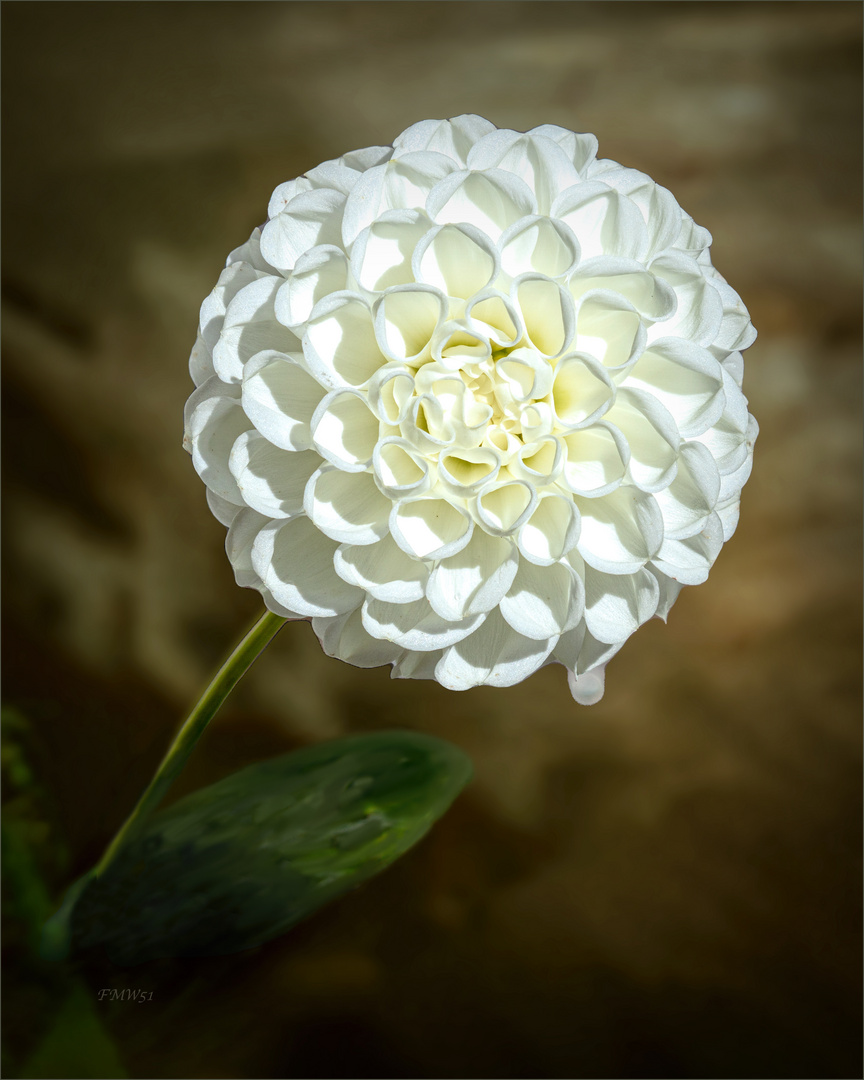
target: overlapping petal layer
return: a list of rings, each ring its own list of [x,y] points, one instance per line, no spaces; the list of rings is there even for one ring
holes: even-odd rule
[[[361,667],[391,663],[394,677],[435,679],[448,688],[514,684],[550,661],[567,666],[575,700],[588,704],[602,697],[605,665],[634,630],[654,615],[665,618],[682,585],[701,583],[734,528],[758,430],[741,390],[742,352],[756,337],[741,300],[710,264],[710,235],[681,210],[673,196],[642,173],[596,157],[596,139],[547,124],[527,133],[496,129],[477,115],[415,124],[389,146],[356,151],[276,188],[266,224],[232,255],[205,304],[189,367],[197,388],[186,405],[186,442],[218,520],[229,526],[227,549],[239,584],[259,589],[272,611],[311,620],[326,652]]]

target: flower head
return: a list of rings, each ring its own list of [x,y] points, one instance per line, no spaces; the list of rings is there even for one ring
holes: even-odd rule
[[[258,589],[272,612],[310,620],[327,654],[366,668],[391,663],[393,677],[432,678],[452,689],[517,683],[548,662],[566,665],[575,700],[588,704],[602,697],[604,666],[636,628],[654,615],[665,618],[682,585],[701,583],[737,522],[741,489],[749,474],[757,429],[741,390],[743,350],[756,338],[745,307],[710,262],[710,236],[645,174],[596,157],[596,138],[546,124],[525,134],[496,128],[478,115],[414,124],[389,147],[371,147],[329,162],[275,189],[266,224],[234,252],[204,305],[189,368],[197,387],[186,407],[186,440],[215,516],[228,527],[227,551],[239,584]]]

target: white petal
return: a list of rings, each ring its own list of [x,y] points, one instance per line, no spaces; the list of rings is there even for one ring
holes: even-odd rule
[[[492,169],[482,172],[453,172],[433,188],[426,202],[427,213],[440,224],[465,222],[473,225],[497,241],[503,232],[521,218],[537,212],[536,199],[528,186],[512,174],[499,169]]]
[[[621,385],[646,391],[658,400],[672,416],[681,435],[685,437],[700,435],[718,420],[724,408],[723,374],[720,365],[703,347],[675,338],[665,338],[656,341],[645,351],[628,373]]]
[[[638,313],[625,298],[607,292],[592,294],[581,301],[576,317],[576,331],[572,350],[591,356],[608,368],[620,372],[634,363],[644,348],[646,333],[643,322]]]
[[[303,341],[303,351],[310,371],[326,388],[352,387],[357,388],[364,387],[379,368],[387,362],[376,340],[371,309],[363,298],[351,292],[341,292],[329,295],[317,304],[308,322]]]
[[[557,143],[541,134],[535,135],[500,129],[489,133],[472,148],[467,160],[468,169],[487,170],[496,166],[517,176],[535,193],[539,214],[548,214],[557,195],[581,180],[572,161]]]
[[[653,558],[651,565],[680,583],[686,585],[700,584],[706,580],[710,569],[720,551],[723,541],[723,526],[717,514],[712,514],[701,532],[683,540],[666,539]]]
[[[363,546],[343,545],[337,549],[334,559],[334,565],[337,572],[345,581],[364,589],[374,598],[389,603],[408,603],[423,599],[429,574],[427,566],[422,562],[411,558],[396,545],[390,535],[375,544]]]
[[[264,276],[240,290],[228,305],[220,337],[213,350],[214,371],[226,382],[241,382],[244,366],[258,352],[269,349],[285,353],[297,350],[300,344],[296,336],[276,319],[274,303],[282,279]]]
[[[571,692],[577,703],[587,705],[596,704],[603,696],[605,680],[605,668],[608,662],[622,647],[623,641],[611,644],[599,643],[587,630],[583,621],[579,626],[560,638],[552,654],[555,661],[563,664],[568,669],[568,681]]]
[[[659,583],[659,598],[656,615],[665,622],[671,609],[683,587],[681,583],[674,580],[652,566],[652,573]]]
[[[495,130],[494,125],[480,116],[472,114],[466,114],[447,120],[426,120],[413,125],[394,140],[394,151],[399,155],[414,151],[429,150],[445,154],[461,165],[464,164],[473,145],[489,132]]]
[[[505,481],[494,482],[475,499],[474,506],[475,513],[486,531],[494,535],[507,536],[516,533],[532,514],[537,505],[538,497],[533,486],[523,481]]]
[[[562,481],[567,488],[574,493],[595,498],[608,494],[622,483],[629,460],[629,449],[621,433],[613,427],[601,421],[563,436],[566,451]]]
[[[491,359],[491,346],[487,327],[482,325],[475,329],[470,324],[470,320],[466,318],[459,320],[447,320],[440,324],[431,343],[431,354],[437,370],[444,370],[451,373],[473,364],[482,364]],[[466,307],[473,303],[473,298]]]
[[[588,566],[585,570],[585,621],[588,629],[597,640],[603,643],[613,643],[626,640],[639,626],[655,614],[659,601],[659,587],[657,579],[648,569],[642,569],[633,574],[614,575],[601,573]]]
[[[237,584],[242,587],[253,588],[259,591],[268,610],[284,618],[299,620],[308,617],[277,602],[270,591],[263,583],[254,568],[251,559],[253,543],[263,528],[269,524],[269,520],[251,509],[244,509],[238,513],[226,538],[226,552],[233,568]]]
[[[492,611],[482,625],[469,636],[448,648],[436,666],[435,677],[446,689],[463,690],[479,685],[512,686],[522,681],[543,665],[555,644],[556,637],[541,641],[527,638],[514,631],[501,617],[497,611]]]
[[[714,279],[713,284],[720,296],[723,308],[721,325],[713,345],[721,349],[731,352],[741,351],[749,347],[756,339],[756,331],[751,322],[749,314],[740,297],[728,284]]]
[[[237,482],[239,491],[248,505],[269,518],[284,518],[302,513],[305,487],[310,477],[321,464],[320,456],[313,451],[291,452],[276,447],[254,429],[243,434],[235,442],[229,461],[229,467]]]
[[[502,467],[507,466],[523,446],[521,439],[500,424],[488,424],[482,445],[498,452]]]
[[[517,539],[520,552],[528,561],[543,566],[556,562],[577,545],[581,526],[580,514],[571,498],[552,493],[540,495],[538,506],[520,530]]]
[[[378,489],[372,476],[367,473],[346,473],[331,465],[324,465],[312,476],[306,487],[304,504],[307,515],[325,535],[338,542],[360,545],[373,544],[388,533],[388,517],[392,504]]]
[[[629,200],[600,180],[589,180],[573,186],[560,194],[553,204],[552,215],[564,221],[572,230],[580,245],[583,260],[602,255],[612,255],[640,260],[648,249],[648,235],[644,221],[637,207]]]
[[[317,618],[312,620],[312,627],[318,637],[325,654],[361,668],[373,668],[393,663],[400,657],[402,650],[396,645],[370,636],[362,625],[361,611],[357,609],[349,613],[331,618]]]
[[[332,292],[345,290],[348,286],[348,262],[343,250],[334,246],[319,246],[301,255],[285,283],[280,286],[275,298],[274,311],[276,318],[287,327],[297,327],[308,319],[316,303]]]
[[[250,238],[230,253],[213,292],[202,302],[199,329],[208,349],[212,351],[218,340],[229,303],[244,287],[261,278],[271,278],[276,272],[260,254],[260,229],[254,229]]]
[[[417,246],[433,224],[423,210],[388,210],[360,233],[354,242],[351,253],[351,264],[353,275],[362,287],[371,291],[376,291],[397,285],[413,282],[412,260]]]
[[[577,662],[576,673],[580,680],[587,674],[600,671],[601,679],[603,671],[611,658],[621,649],[623,642],[606,643],[600,642],[586,629],[581,645]]]
[[[716,461],[722,478],[736,473],[747,463],[748,451],[745,437],[724,416],[710,429],[695,440],[706,446]]]
[[[234,572],[236,583],[241,587],[261,588],[261,578],[253,567],[251,557],[253,543],[260,532],[269,523],[269,519],[252,509],[244,508],[238,512],[227,533],[225,544],[226,552]]]
[[[680,439],[673,419],[656,398],[639,390],[619,387],[615,403],[607,412],[604,419],[618,428],[626,438],[630,453],[628,472],[629,479],[644,491],[658,491],[669,484],[674,477],[677,467],[677,455]]]
[[[432,485],[434,478],[429,461],[420,454],[407,440],[397,437],[388,437],[378,442],[373,453],[373,468],[379,487],[387,497],[396,500],[423,495]]]
[[[740,497],[741,490],[749,478],[752,469],[753,459],[753,445],[758,429],[754,419],[748,434],[745,444],[746,456],[739,466],[734,470],[721,474],[721,479],[718,500],[719,505],[724,505],[732,499]]]
[[[342,226],[342,240],[346,250],[366,228],[389,210],[424,209],[429,193],[442,178],[457,169],[456,163],[444,154],[426,151],[405,153],[393,158],[385,164],[371,168],[362,175],[346,201]]]
[[[386,165],[382,190],[382,199],[377,216],[382,212],[391,209],[418,209],[424,207],[429,194],[437,183],[456,169],[456,165],[447,155],[436,151],[428,150],[420,152],[399,154],[398,159],[393,159]]]
[[[674,290],[665,280],[654,275],[636,260],[610,256],[602,256],[583,261],[569,279],[568,288],[576,303],[589,292],[611,293],[624,298],[639,313],[655,321],[668,319],[677,308],[677,300]]]
[[[718,506],[716,513],[721,522],[724,543],[729,540],[736,530],[738,524],[740,512],[740,499],[736,499],[725,506]]]
[[[566,429],[589,425],[593,420],[603,415],[615,399],[615,386],[602,364],[587,354],[572,353],[558,361],[555,370],[552,398],[556,419],[560,425]]]
[[[674,249],[695,257],[701,257],[713,242],[711,234],[708,230],[696,224],[690,215],[682,210],[682,220],[680,232],[673,245]]]
[[[286,450],[305,450],[311,446],[311,419],[325,391],[301,366],[302,355],[289,356],[270,350],[264,350],[253,358],[245,367],[242,389],[242,402],[244,411],[257,430],[276,446]]]
[[[562,149],[578,171],[583,174],[588,169],[595,159],[598,146],[596,137],[589,133],[576,133],[555,125],[542,125],[532,129],[528,134],[536,136],[542,136],[550,139]]]
[[[199,387],[216,373],[212,362],[212,350],[207,344],[199,330],[188,361],[189,373],[196,387]]]
[[[240,290],[262,277],[262,273],[247,262],[239,262],[227,266],[222,272],[216,285],[201,306],[199,320],[199,333],[211,353],[219,338],[228,306]]]
[[[534,443],[550,435],[554,427],[554,415],[551,407],[547,402],[535,401],[522,409],[520,420],[523,438],[527,441]]]
[[[367,388],[367,397],[371,409],[382,422],[392,426],[398,425],[405,417],[414,388],[414,373],[404,365],[392,363],[379,368],[373,376]]]
[[[251,554],[254,541],[269,520],[248,509],[239,513],[226,538],[226,551],[233,567],[237,584],[242,587],[253,588],[260,592],[267,609],[280,617],[297,621],[308,618],[308,616],[285,606],[277,601],[271,592],[263,583],[252,565]]]
[[[241,505],[245,502],[228,467],[230,453],[237,438],[252,426],[240,404],[238,387],[226,385],[215,376],[194,392],[187,401],[184,446],[191,451],[194,468],[207,486],[222,499]]]
[[[206,498],[208,506],[216,519],[226,527],[230,527],[237,515],[242,510],[239,506],[224,499],[217,495],[210,489],[206,487]]]
[[[736,385],[740,388],[743,382],[743,373],[744,367],[742,354],[739,352],[735,352],[727,354],[724,349],[718,350],[715,346],[711,346],[709,350],[713,356],[718,359],[724,369],[734,381]]]
[[[697,436],[696,440],[707,447],[717,463],[722,477],[738,470],[746,460],[748,453],[748,435],[755,437],[756,431],[751,426],[752,419],[747,412],[747,401],[729,374],[723,369],[722,374],[723,382],[724,404],[722,415],[710,428]]]
[[[535,441],[523,445],[510,463],[509,468],[511,474],[538,488],[554,483],[563,468],[566,447],[562,439],[554,436],[545,436]],[[525,425],[525,414],[523,411],[523,438],[529,437]]]
[[[438,562],[429,578],[426,594],[433,609],[445,620],[454,621],[494,608],[510,588],[518,566],[518,551],[511,542],[491,536],[476,528],[470,542],[462,551]]]
[[[250,265],[256,270],[264,274],[273,275],[277,273],[276,269],[267,262],[262,255],[260,249],[261,229],[256,227],[252,232],[248,240],[230,253],[226,261],[226,267],[239,263],[246,263]]]
[[[495,389],[495,393],[501,407],[505,409],[514,402],[527,403],[535,399],[545,398],[551,389],[555,371],[549,361],[530,348],[522,347],[496,361],[494,371],[498,384]]]
[[[389,160],[393,153],[393,147],[373,146],[352,151],[340,157],[339,162],[359,172],[364,172],[373,167]]]
[[[392,508],[390,519],[390,531],[397,544],[409,555],[422,559],[440,559],[455,554],[467,545],[471,538],[474,524],[467,512],[443,499],[432,497],[421,497],[400,502]]]
[[[391,679],[409,679],[436,680],[435,670],[444,650],[432,650],[434,651],[420,652],[402,651],[399,658],[394,664],[391,671]]]
[[[455,431],[452,417],[435,395],[430,393],[425,393],[410,400],[407,413],[400,425],[400,431],[404,439],[421,454],[436,454],[454,442]]]
[[[476,448],[442,452],[439,458],[438,478],[442,488],[458,499],[464,499],[472,496],[482,487],[496,478],[500,467],[500,455],[493,449]]]
[[[568,683],[575,702],[580,705],[589,706],[599,703],[605,693],[605,664],[596,667],[589,672],[577,677],[573,671],[568,672]]]
[[[579,243],[569,226],[559,220],[535,215],[522,219],[509,228],[500,238],[501,264],[505,272],[513,278],[525,273],[534,272],[552,278],[566,276],[580,259]]]
[[[296,196],[302,192],[312,190],[313,184],[303,176],[280,184],[274,191],[271,197],[268,208],[268,218],[274,218],[283,211]]]
[[[439,225],[430,230],[418,245],[413,257],[412,263],[415,279],[439,288],[445,295],[467,299],[491,284],[497,276],[500,266],[497,249],[486,234],[473,226],[464,223]]]
[[[667,488],[656,493],[655,497],[663,515],[664,523],[664,535],[669,539],[683,539],[701,530],[716,505],[720,490],[720,478],[716,464],[707,449],[701,443],[691,442],[680,447],[676,477]]]
[[[470,634],[485,620],[486,614],[480,613],[456,622],[444,620],[434,612],[426,599],[408,604],[390,604],[369,597],[363,604],[362,612],[363,626],[372,636],[393,642],[405,649],[423,652],[446,648]]]
[[[654,257],[674,243],[681,231],[682,211],[672,193],[652,180],[649,176],[634,169],[620,167],[603,172],[603,181],[627,197],[638,207],[646,224],[649,241],[645,256],[646,260]]]
[[[635,573],[657,553],[663,540],[663,518],[654,496],[627,485],[601,497],[591,499],[574,496],[582,518],[582,526],[578,549],[587,564],[603,572],[615,574]]]
[[[562,563],[545,566],[539,566],[525,560],[520,560],[519,568],[509,592],[501,601],[500,610],[503,617],[518,633],[535,640],[556,637],[574,628],[582,617],[584,609],[584,588],[581,578]]]
[[[395,286],[387,290],[376,303],[374,311],[374,325],[380,350],[390,361],[417,363],[431,356],[429,348],[432,337],[447,313],[446,300],[437,288],[421,284]]]
[[[518,306],[508,297],[493,289],[487,289],[478,294],[466,305],[465,317],[470,327],[500,347],[511,347],[521,340],[524,330]]]
[[[552,652],[552,660],[565,666],[571,673],[576,671],[579,656],[586,633],[586,628],[583,619],[576,627],[565,634],[561,635]]]
[[[353,472],[366,470],[370,463],[379,434],[380,424],[369,408],[364,396],[351,390],[340,391],[336,390],[325,396],[318,405],[311,422],[311,431],[315,447],[322,456],[345,471]]]
[[[337,159],[334,159],[323,163],[309,171],[306,175],[306,179],[316,188],[326,188],[334,190],[346,195],[350,193],[360,176],[360,172],[348,166]]]
[[[723,366],[722,373],[725,405],[721,419],[742,433],[746,433],[752,420],[748,413],[747,400],[740,388],[735,382],[733,377]]]
[[[527,273],[513,284],[513,297],[519,306],[526,332],[534,348],[542,355],[549,357],[557,356],[566,349],[572,340],[576,324],[573,302],[569,293],[559,284],[541,276]]]
[[[298,517],[286,521],[275,521],[262,528],[253,543],[251,557],[253,568],[278,603],[305,617],[334,616],[355,609],[363,598],[363,591],[347,584],[336,573],[333,566],[333,556],[337,545],[321,533],[307,517]]]
[[[323,188],[302,192],[295,196],[279,214],[267,222],[263,229],[261,239],[261,251],[268,263],[283,272],[291,270],[302,254],[319,245],[339,245],[341,238],[342,217],[347,197],[341,192]]]
[[[649,345],[659,338],[668,336],[682,338],[697,345],[708,346],[714,342],[720,330],[723,313],[723,304],[716,288],[704,275],[698,263],[687,255],[667,252],[650,265],[651,272],[665,280],[675,291],[677,302],[676,311],[670,318],[648,329],[647,338]]]

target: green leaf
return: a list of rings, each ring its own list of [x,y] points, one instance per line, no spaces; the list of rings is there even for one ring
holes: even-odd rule
[[[418,841],[445,811],[473,774],[470,760],[460,749],[437,738],[405,731],[390,731],[325,743],[247,768],[157,813],[139,838],[129,844],[102,876],[86,882],[77,903],[65,904],[54,920],[66,919],[73,951],[102,944],[115,965],[132,965],[159,957],[213,955],[236,952],[270,940],[333,899],[386,868]]]

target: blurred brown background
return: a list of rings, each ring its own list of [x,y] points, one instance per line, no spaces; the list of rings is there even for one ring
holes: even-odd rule
[[[601,154],[652,174],[715,237],[714,262],[748,304],[760,337],[748,354],[745,388],[761,429],[739,529],[704,586],[684,591],[668,622],[645,626],[610,665],[605,700],[590,710],[572,704],[561,667],[547,668],[517,688],[454,694],[430,683],[390,682],[387,669],[361,671],[324,657],[308,625],[287,626],[205,737],[178,789],[185,792],[250,762],[312,742],[381,727],[413,727],[451,739],[474,757],[477,779],[425,841],[393,869],[270,946],[232,959],[79,972],[91,986],[152,988],[148,1004],[100,1003],[97,1015],[131,1077],[860,1077],[861,303],[861,5],[853,2],[690,3],[484,2],[441,3],[7,3],[3,5],[3,284],[5,532],[4,702],[14,707],[43,818],[36,852],[55,894],[94,861],[151,774],[174,727],[219,660],[261,609],[257,594],[237,590],[201,485],[179,443],[198,310],[228,254],[262,220],[275,185],[349,149],[388,142],[415,120],[474,112],[517,130],[548,122],[598,134]],[[15,922],[7,936],[6,1019],[10,1077],[55,1023],[50,974],[30,956]],[[108,1071],[33,1072],[29,1075],[108,1076]]]

